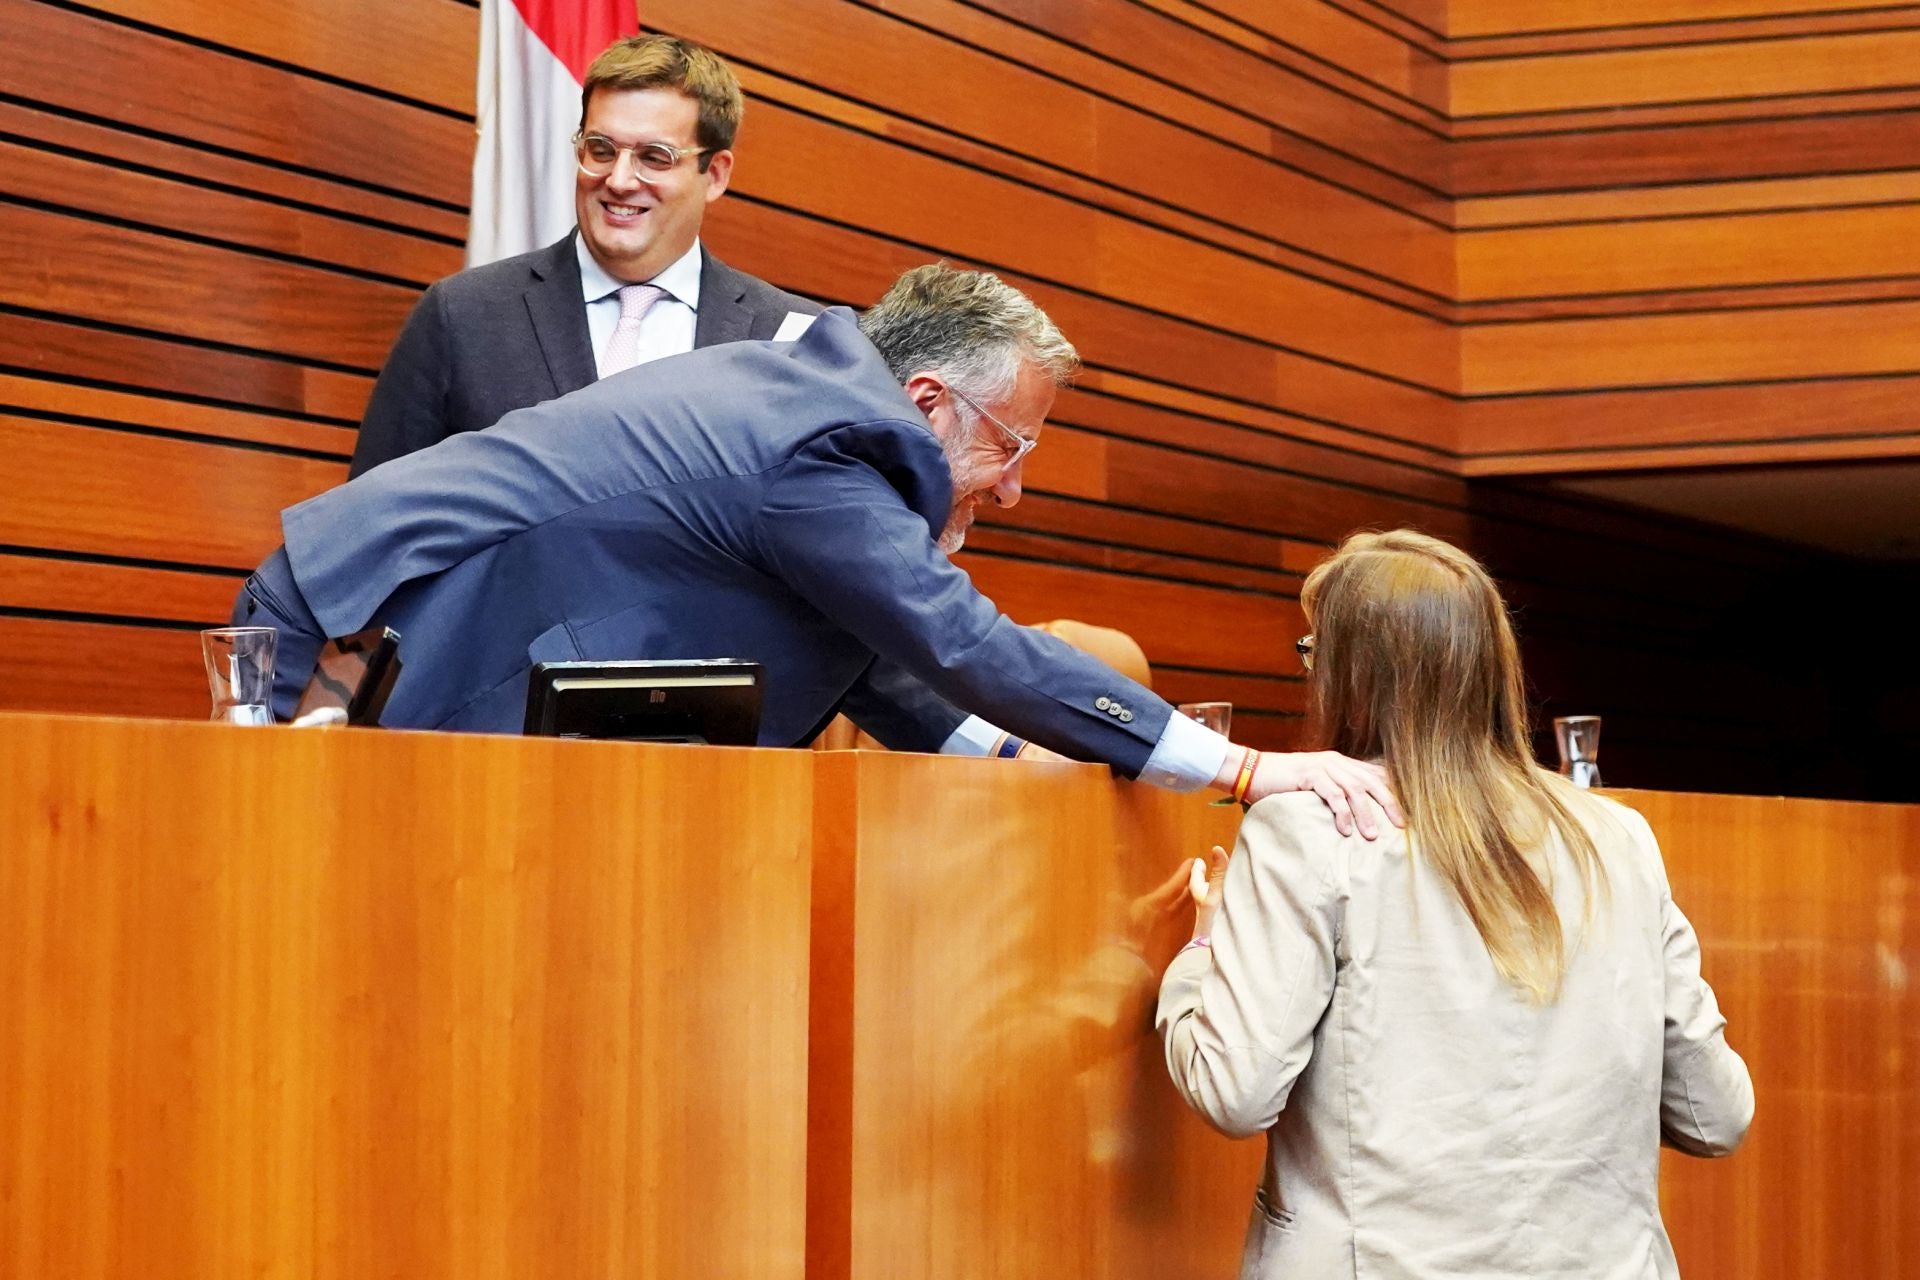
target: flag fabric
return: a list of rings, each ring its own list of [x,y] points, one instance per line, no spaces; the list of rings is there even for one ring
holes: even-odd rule
[[[638,31],[636,0],[482,0],[477,99],[478,140],[474,164],[466,265],[479,265],[551,244],[573,227],[575,158],[569,141],[580,120],[580,93],[589,64],[609,43]]]

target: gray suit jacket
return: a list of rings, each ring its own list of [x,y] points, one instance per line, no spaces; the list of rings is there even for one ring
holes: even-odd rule
[[[1582,899],[1569,854],[1557,839],[1543,853],[1568,937],[1568,966],[1558,1002],[1533,1006],[1499,976],[1457,898],[1396,830],[1376,843],[1337,834],[1327,808],[1310,793],[1264,799],[1249,811],[1231,861],[1211,945],[1178,955],[1163,979],[1158,1019],[1173,1080],[1191,1106],[1230,1136],[1268,1133],[1267,1172],[1254,1204],[1241,1275],[1246,1280],[1292,1277],[1577,1277],[1581,1280],[1651,1280],[1678,1275],[1657,1202],[1658,1151],[1661,1141],[1695,1155],[1726,1154],[1741,1140],[1753,1113],[1753,1092],[1746,1066],[1724,1040],[1725,1021],[1701,973],[1697,937],[1672,898],[1657,843],[1642,816],[1602,797],[1570,796],[1600,851],[1611,887],[1582,930]]]
[[[576,390],[595,382],[596,373],[573,234],[546,248],[461,272],[431,285],[412,311],[382,368],[360,427],[349,475],[354,478],[379,464],[429,446],[457,433],[488,428],[508,413]],[[817,313],[821,307],[727,266],[703,248],[700,307],[696,318],[695,349],[741,340],[772,338],[788,312]]]
[[[769,678],[760,741],[783,746],[807,740],[840,703],[874,682],[876,654],[951,702],[1056,750],[1139,774],[1172,712],[1167,703],[1088,656],[1003,616],[934,545],[952,503],[951,477],[938,441],[845,309],[828,310],[798,342],[739,342],[651,362],[385,465],[282,513],[285,544],[248,589],[295,631],[342,636],[379,621],[401,632],[404,669],[383,716],[389,726],[518,732],[530,665],[545,660],[740,657],[763,662]],[[936,748],[954,721],[943,703],[915,737],[875,733],[890,744]],[[848,712],[865,725],[873,719],[856,701]]]

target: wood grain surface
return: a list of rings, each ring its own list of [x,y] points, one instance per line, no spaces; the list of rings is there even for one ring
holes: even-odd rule
[[[807,755],[333,731],[308,734],[207,725],[5,716],[0,721],[0,986],[0,1275],[75,1280],[262,1275],[327,1277],[730,1276],[798,1280],[803,1265],[808,899],[813,791]]]

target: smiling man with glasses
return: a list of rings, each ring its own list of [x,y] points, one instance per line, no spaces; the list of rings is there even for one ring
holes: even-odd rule
[[[351,476],[462,431],[484,429],[509,412],[574,391],[612,373],[659,357],[738,340],[794,336],[820,308],[728,266],[706,251],[698,238],[706,208],[727,191],[744,101],[732,71],[715,54],[686,40],[651,34],[618,41],[593,61],[584,83],[579,130],[569,144],[575,160],[574,231],[549,247],[464,271],[433,285],[415,308],[381,372],[359,432]]]

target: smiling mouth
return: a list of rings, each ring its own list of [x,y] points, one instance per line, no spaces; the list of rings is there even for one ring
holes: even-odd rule
[[[639,206],[603,202],[602,207],[610,221],[627,222],[637,220],[648,212],[647,208]]]

